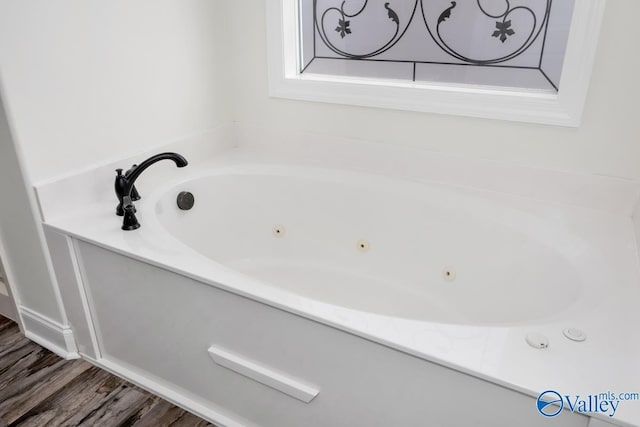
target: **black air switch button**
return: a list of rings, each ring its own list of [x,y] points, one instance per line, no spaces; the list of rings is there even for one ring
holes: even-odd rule
[[[190,210],[192,209],[195,203],[195,200],[193,194],[185,191],[186,192],[181,192],[178,194],[177,201],[178,208],[185,211]]]

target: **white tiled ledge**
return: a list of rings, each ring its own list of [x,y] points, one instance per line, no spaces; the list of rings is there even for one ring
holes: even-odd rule
[[[291,162],[388,175],[398,178],[438,183],[507,194],[546,202],[559,203],[605,211],[630,217],[640,197],[640,182],[627,179],[521,166],[492,161],[477,160],[416,148],[348,138],[338,138],[309,133],[278,131],[249,127],[237,127],[236,132],[236,145],[243,150],[256,153],[263,160],[272,157],[282,162]]]
[[[112,190],[115,168],[127,168],[153,154],[164,151],[179,151],[189,160],[191,169],[200,167],[223,156],[230,155],[246,162],[255,160],[264,163],[307,165],[392,176],[396,178],[425,182],[434,182],[544,201],[593,209],[630,218],[640,198],[640,183],[634,180],[523,167],[488,161],[473,160],[426,150],[345,138],[329,138],[323,135],[256,128],[229,124],[174,143],[159,146],[153,150],[130,158],[85,166],[82,170],[35,185],[44,221],[69,213],[69,208],[78,203],[89,203],[115,197]],[[174,174],[176,169],[170,162],[164,162],[145,172],[140,180],[141,188],[149,175],[149,181]]]

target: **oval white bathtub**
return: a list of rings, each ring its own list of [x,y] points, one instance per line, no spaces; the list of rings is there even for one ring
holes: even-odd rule
[[[304,297],[356,310],[409,319],[462,324],[511,324],[554,318],[585,302],[584,268],[577,268],[574,261],[584,259],[589,250],[580,240],[536,215],[464,190],[358,174],[306,168],[266,168],[223,169],[168,189],[156,202],[157,219],[168,232],[181,242],[215,262],[264,282]],[[182,190],[195,194],[195,208],[181,212],[176,205],[176,196]]]

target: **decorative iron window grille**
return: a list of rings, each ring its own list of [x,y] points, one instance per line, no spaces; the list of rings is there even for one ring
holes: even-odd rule
[[[558,93],[575,0],[298,0],[300,27],[300,56],[299,73],[305,73],[406,80],[450,84],[466,84],[535,90]]]

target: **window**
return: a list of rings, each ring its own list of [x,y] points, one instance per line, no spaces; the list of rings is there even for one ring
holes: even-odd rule
[[[270,59],[270,88],[273,96],[331,102],[573,126],[579,125],[590,76],[605,0],[278,0],[268,4]]]
[[[529,89],[553,92],[558,91],[573,10],[574,0],[467,1],[431,0],[360,1],[322,0],[313,1],[298,0],[300,17],[300,73],[308,73],[434,82],[456,83]]]

